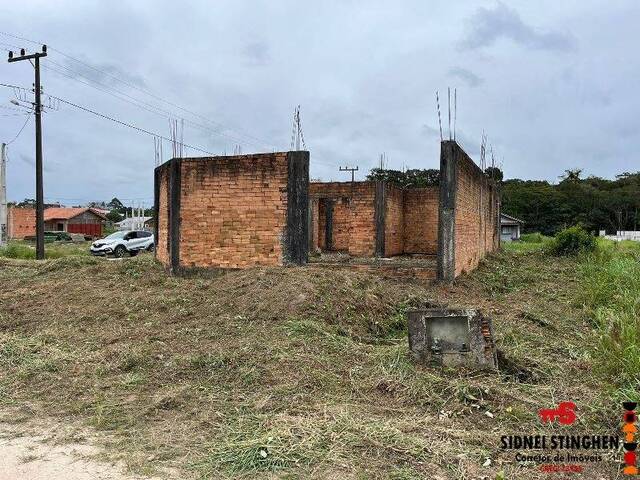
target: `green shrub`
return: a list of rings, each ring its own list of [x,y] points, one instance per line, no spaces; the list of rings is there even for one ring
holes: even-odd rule
[[[596,248],[597,243],[596,238],[579,225],[577,225],[563,230],[556,235],[551,245],[551,252],[556,255],[562,256],[593,252]]]
[[[527,243],[543,243],[550,238],[548,237],[547,237],[539,232],[533,232],[535,233],[522,234],[520,238],[521,241]]]
[[[33,246],[27,245],[23,243],[14,242],[10,242],[4,247],[0,248],[0,257],[3,257],[17,259],[35,259],[35,249]]]
[[[55,259],[70,256],[89,256],[89,246],[88,242],[75,243],[45,242],[45,258],[50,259]],[[31,244],[27,242],[11,241],[4,247],[0,247],[0,257],[29,260],[35,259],[35,244]]]

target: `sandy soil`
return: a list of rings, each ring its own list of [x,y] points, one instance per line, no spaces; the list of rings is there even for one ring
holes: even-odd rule
[[[138,480],[144,478],[126,474],[124,465],[116,463],[104,463],[94,459],[99,450],[80,437],[76,440],[67,438],[61,441],[60,434],[66,429],[48,425],[34,425],[5,423],[0,419],[0,480]]]

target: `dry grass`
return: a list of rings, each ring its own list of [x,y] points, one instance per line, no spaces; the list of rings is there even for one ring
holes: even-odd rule
[[[603,401],[604,386],[591,376],[592,330],[576,297],[575,259],[548,259],[539,253],[503,253],[452,287],[432,287],[377,278],[368,274],[300,268],[260,269],[233,272],[214,278],[169,278],[148,254],[116,263],[83,256],[36,262],[0,259],[0,402],[14,407],[29,402],[28,415],[45,414],[66,419],[73,417],[104,432],[108,456],[124,459],[133,470],[145,473],[168,465],[200,478],[476,478],[505,472],[508,478],[537,478],[535,468],[523,471],[498,451],[500,434],[542,431],[536,412],[565,398],[578,402],[580,429],[615,429],[617,410]],[[409,359],[403,313],[408,307],[427,303],[479,307],[491,314],[503,360],[502,373],[457,372],[418,367]],[[491,457],[491,467],[481,467]]]

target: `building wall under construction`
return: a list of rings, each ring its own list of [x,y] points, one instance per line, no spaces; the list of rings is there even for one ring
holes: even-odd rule
[[[341,251],[357,257],[390,256],[412,253],[417,254],[436,255],[437,245],[438,199],[437,187],[413,189],[403,189],[386,182],[315,182],[310,184],[310,196],[313,216],[310,221],[313,242],[311,246],[312,251]],[[332,226],[327,228],[329,220]]]
[[[21,239],[27,236],[35,235],[36,231],[36,217],[34,208],[30,208],[10,207],[8,210],[8,216],[7,220],[8,226],[8,239]]]
[[[175,273],[198,268],[241,268],[263,265],[299,264],[306,262],[308,243],[307,217],[308,191],[308,152],[282,152],[278,153],[201,158],[183,158],[173,159],[156,168],[157,242],[157,258]]]
[[[487,254],[498,249],[500,245],[499,224],[499,187],[490,179],[481,170],[455,141],[444,141],[441,145],[441,150],[438,241],[438,258],[437,277],[443,281],[451,281],[464,272],[471,272]]]

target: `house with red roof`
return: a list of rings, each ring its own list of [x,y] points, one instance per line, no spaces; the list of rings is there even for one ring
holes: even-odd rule
[[[92,208],[85,208],[81,207],[75,208],[57,207],[45,208],[44,215],[45,231],[62,231],[70,233],[78,233],[94,237],[101,237],[103,234],[103,229],[106,218],[104,214]],[[35,210],[32,208],[25,208],[11,207],[8,213],[8,232],[9,238],[23,238],[27,236],[35,235]]]

